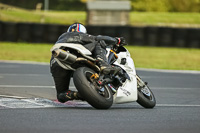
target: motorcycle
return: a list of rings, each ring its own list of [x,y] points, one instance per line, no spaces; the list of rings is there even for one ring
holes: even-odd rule
[[[97,109],[109,109],[113,103],[119,103],[136,102],[145,108],[152,108],[156,105],[156,101],[153,93],[147,84],[147,82],[144,82],[136,73],[134,63],[128,50],[123,46],[118,47],[114,46],[106,49],[107,51],[107,55],[108,63],[116,68],[109,72],[102,72],[97,64],[97,60],[92,57],[92,53],[90,51],[80,44],[68,43],[59,43],[54,45],[51,49],[52,54],[59,65],[63,68],[67,70],[74,70],[73,78],[74,84],[76,88],[85,101],[86,101],[92,106]]]

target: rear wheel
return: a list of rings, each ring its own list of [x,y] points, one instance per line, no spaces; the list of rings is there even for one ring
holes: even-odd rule
[[[111,91],[107,85],[103,86],[99,86],[96,82],[96,81],[91,79],[91,76],[96,73],[91,69],[86,67],[80,67],[82,68],[78,68],[74,73],[73,78],[75,86],[76,87],[78,91],[85,100],[91,105],[95,108],[98,109],[107,109],[111,107],[113,103],[113,96]]]
[[[142,106],[146,108],[153,108],[156,104],[156,100],[154,95],[150,89],[147,85],[147,84],[143,82],[141,78],[138,76],[137,77],[137,84],[138,94],[138,98],[137,102]]]

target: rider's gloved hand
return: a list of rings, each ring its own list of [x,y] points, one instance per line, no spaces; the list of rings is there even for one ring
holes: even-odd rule
[[[117,44],[115,44],[119,47],[127,44],[126,43],[126,42],[124,37],[118,37],[116,38],[117,40]]]

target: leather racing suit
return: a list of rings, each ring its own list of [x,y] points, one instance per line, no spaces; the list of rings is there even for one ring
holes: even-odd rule
[[[113,45],[117,44],[118,40],[115,38],[107,36],[100,36],[102,35],[95,36],[80,32],[65,32],[59,37],[56,43],[72,43],[81,44],[89,50],[90,50],[92,54],[94,57],[103,59],[104,61],[108,60],[106,58],[106,49],[107,45]],[[55,61],[53,55],[51,58],[50,64],[50,68],[54,81],[57,93],[57,97],[58,101],[63,102],[65,102],[62,97],[62,93],[64,93],[69,90],[69,86],[71,77],[72,77],[73,71],[69,70],[66,70],[59,66],[57,62]]]

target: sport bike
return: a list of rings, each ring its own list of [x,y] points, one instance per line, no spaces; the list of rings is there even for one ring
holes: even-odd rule
[[[76,88],[85,101],[86,101],[92,106],[97,109],[109,109],[113,103],[119,103],[136,102],[145,108],[152,108],[156,105],[156,101],[154,95],[149,87],[148,88],[147,82],[142,81],[142,80],[136,73],[134,63],[128,50],[123,46],[114,46],[106,49],[107,51],[107,55],[108,63],[115,68],[108,72],[100,70],[97,59],[95,59],[90,51],[80,44],[68,43],[59,43],[54,45],[51,49],[52,54],[59,65],[63,68],[67,70],[74,70],[73,77],[73,81]]]

